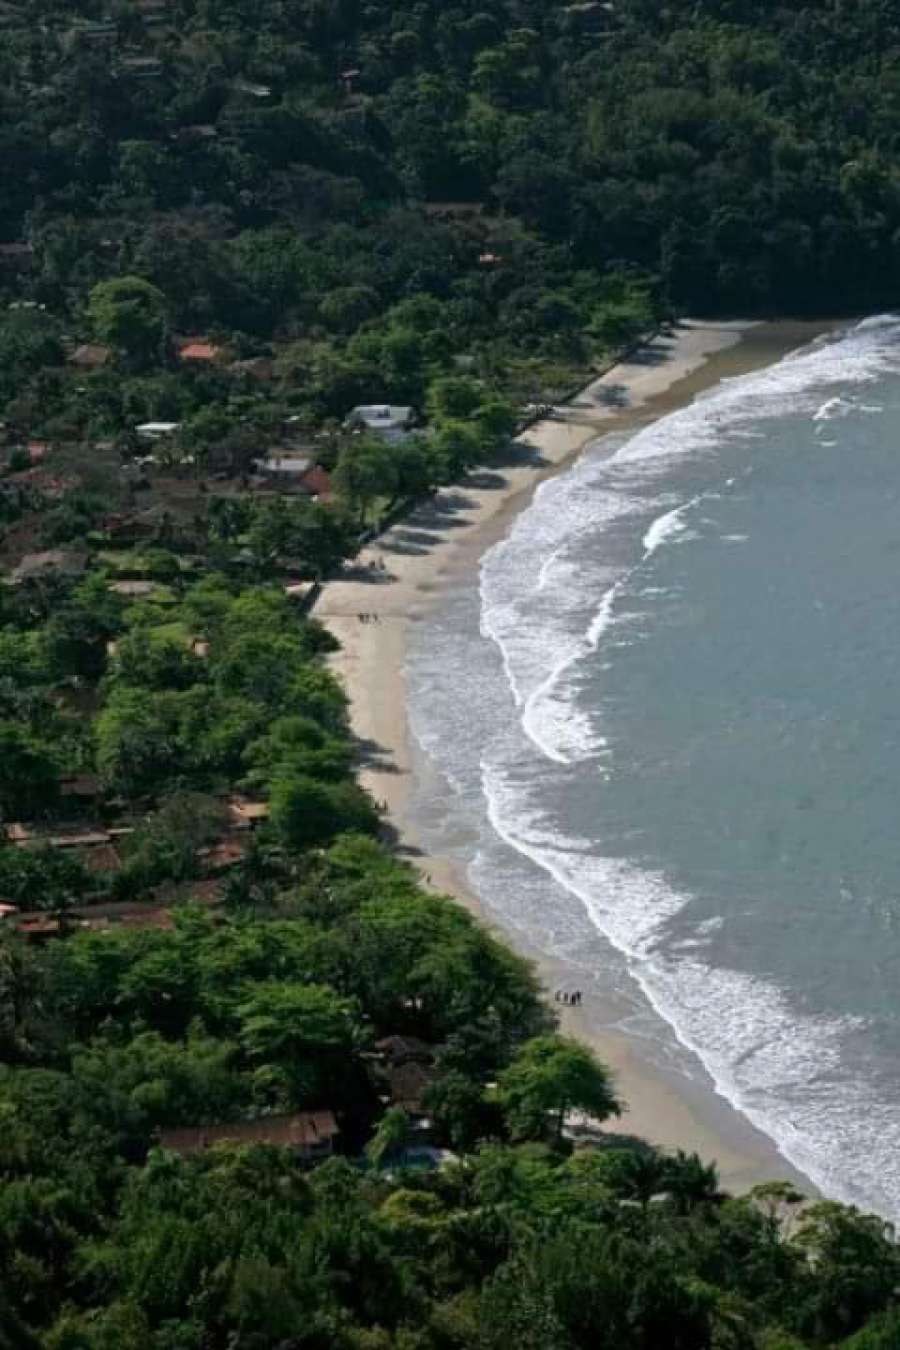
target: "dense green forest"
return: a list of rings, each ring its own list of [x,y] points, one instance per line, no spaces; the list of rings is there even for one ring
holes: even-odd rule
[[[324,850],[256,859],[218,917],[184,906],[166,931],[77,932],[40,948],[0,944],[0,1269],[0,1344],[12,1350],[200,1350],[235,1347],[329,1350],[591,1350],[598,1345],[624,1350],[793,1350],[840,1345],[848,1350],[886,1350],[898,1344],[900,1257],[887,1224],[828,1201],[802,1208],[790,1187],[775,1183],[738,1200],[720,1194],[714,1169],[693,1156],[666,1156],[622,1135],[575,1148],[560,1130],[572,1106],[603,1119],[619,1107],[607,1075],[580,1046],[555,1036],[528,969],[450,902],[420,890],[413,871],[363,835],[344,835]],[[183,1153],[158,1132],[216,1121],[278,1120],[276,1113],[327,1105],[341,1121],[341,1155],[304,1169],[290,1149],[258,1142]],[[397,1104],[385,1110],[371,1052],[385,1031],[413,1052],[433,1048],[425,1099],[431,1138],[451,1147],[439,1169],[423,1169],[408,1141],[413,1119]]]
[[[334,640],[308,615],[317,584],[353,560],[364,537],[397,509],[507,449],[512,431],[645,331],[682,313],[833,313],[890,308],[900,288],[900,11],[894,1],[630,0],[579,3],[308,0],[0,0],[0,1218],[0,1350],[891,1350],[900,1344],[900,1256],[890,1225],[833,1202],[808,1203],[783,1184],[727,1198],[710,1163],[616,1133],[617,1085],[585,1049],[559,1035],[531,969],[387,849],[377,805],[359,788],[345,695],[325,664]],[[355,407],[384,402],[405,421],[401,438],[347,420]]]
[[[284,406],[318,424],[364,401],[423,404],[430,380],[461,359],[485,381],[516,393],[566,386],[569,375],[664,311],[864,313],[896,303],[900,276],[900,19],[892,0],[834,0],[791,5],[733,0],[615,0],[551,6],[520,0],[451,5],[255,0],[37,0],[26,8],[3,3],[0,63],[0,296],[42,309],[8,312],[0,329],[0,395],[14,424],[80,436],[121,432],[143,418],[187,419],[210,407],[218,414],[196,425],[194,440],[215,451],[237,424],[272,428]],[[217,333],[239,368],[179,370],[171,358],[171,333]],[[65,379],[66,342],[91,339],[112,345],[120,365]],[[140,279],[142,292],[109,290],[116,278]],[[275,363],[270,381],[260,388],[261,360]]]

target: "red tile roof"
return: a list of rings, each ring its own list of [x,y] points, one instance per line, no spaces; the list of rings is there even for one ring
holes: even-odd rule
[[[300,482],[300,487],[305,491],[317,497],[326,498],[330,496],[332,492],[331,478],[327,471],[318,465],[314,465],[304,474]]]
[[[191,360],[205,362],[215,361],[221,354],[221,347],[204,340],[194,340],[181,347],[180,356],[182,360]]]

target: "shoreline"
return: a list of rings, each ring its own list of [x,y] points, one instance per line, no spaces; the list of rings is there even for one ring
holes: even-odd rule
[[[480,558],[507,530],[542,481],[568,468],[588,444],[608,432],[629,431],[672,412],[722,380],[760,368],[831,330],[826,323],[705,324],[685,322],[668,335],[658,335],[587,386],[577,397],[521,435],[504,461],[475,472],[420,505],[368,546],[344,576],[327,584],[313,612],[342,644],[329,663],[349,694],[352,726],[361,748],[359,780],[386,809],[385,821],[401,852],[421,870],[424,884],[457,900],[533,963],[546,990],[594,979],[590,1000],[578,1008],[554,1003],[562,1030],[590,1045],[615,1074],[618,1090],[629,1107],[612,1129],[667,1147],[696,1151],[719,1166],[723,1186],[740,1192],[762,1180],[786,1179],[814,1191],[812,1184],[783,1158],[775,1144],[704,1081],[700,1064],[696,1078],[660,1061],[652,1047],[620,1028],[621,1011],[603,998],[602,974],[538,951],[518,930],[498,923],[473,890],[459,861],[428,848],[409,810],[414,785],[438,775],[412,736],[407,722],[405,665],[409,628],[428,614],[450,586],[476,583]],[[374,622],[360,623],[359,614],[373,615]],[[436,780],[436,798],[444,793]]]

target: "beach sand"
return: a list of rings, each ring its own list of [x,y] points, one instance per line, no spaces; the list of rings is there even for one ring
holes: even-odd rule
[[[366,549],[344,575],[325,586],[314,612],[342,644],[330,662],[350,696],[352,725],[360,745],[360,781],[386,809],[385,825],[398,848],[416,863],[428,885],[455,898],[533,962],[546,989],[586,987],[586,969],[554,960],[531,948],[520,932],[494,925],[468,884],[462,867],[452,859],[427,852],[409,810],[412,785],[434,771],[408,731],[404,667],[410,626],[424,617],[448,585],[477,584],[479,558],[508,530],[514,515],[526,505],[539,482],[566,467],[586,444],[606,432],[643,424],[677,408],[722,379],[762,367],[827,331],[829,325],[787,322],[758,324],[683,322],[604,374],[570,403],[523,433],[506,458],[421,504]],[[554,1004],[566,1032],[590,1044],[615,1073],[617,1089],[629,1108],[614,1128],[669,1148],[681,1148],[717,1162],[725,1186],[738,1192],[762,1180],[783,1178],[813,1189],[779,1154],[774,1144],[716,1093],[699,1066],[691,1078],[659,1060],[651,1047],[615,1027],[620,1013],[603,1001],[602,971],[591,971],[591,994],[578,1009]],[[435,783],[435,797],[441,800],[442,785]]]

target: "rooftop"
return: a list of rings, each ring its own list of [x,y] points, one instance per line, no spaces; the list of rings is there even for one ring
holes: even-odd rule
[[[270,452],[265,457],[256,461],[256,466],[264,473],[301,476],[307,473],[313,466],[313,460],[308,456]]]
[[[409,1115],[421,1115],[425,1113],[424,1097],[434,1078],[433,1072],[429,1067],[418,1062],[409,1061],[389,1065],[384,1071],[390,1100],[393,1105],[402,1107]]]
[[[213,362],[222,355],[222,347],[204,339],[195,339],[184,344],[180,349],[180,359],[187,361]]]
[[[157,586],[153,581],[136,579],[109,582],[108,589],[112,592],[126,597],[135,598],[152,596]]]
[[[389,1035],[376,1042],[374,1047],[389,1060],[397,1064],[408,1061],[419,1061],[425,1063],[431,1063],[434,1057],[434,1047],[415,1036]]]
[[[87,562],[85,556],[66,549],[52,549],[25,555],[10,574],[9,579],[12,584],[18,584],[55,573],[78,573],[85,569]]]
[[[268,818],[270,811],[269,803],[264,801],[254,801],[234,794],[228,801],[228,812],[233,825],[240,829],[249,827],[256,822]]]
[[[415,410],[410,406],[403,406],[379,404],[377,405],[359,405],[353,408],[346,419],[349,424],[361,423],[372,429],[403,427],[412,422]]]
[[[135,431],[138,436],[147,439],[155,439],[172,435],[179,429],[180,422],[173,422],[151,421],[136,426]]]
[[[100,344],[85,343],[77,346],[68,359],[70,364],[84,368],[100,368],[107,364],[112,354],[110,348]]]
[[[159,1135],[160,1147],[185,1155],[198,1153],[220,1144],[246,1145],[251,1144],[264,1144],[291,1148],[303,1151],[330,1147],[339,1132],[335,1118],[331,1110],[319,1110],[286,1116],[272,1116],[253,1121],[211,1125],[189,1128],[162,1130]]]

